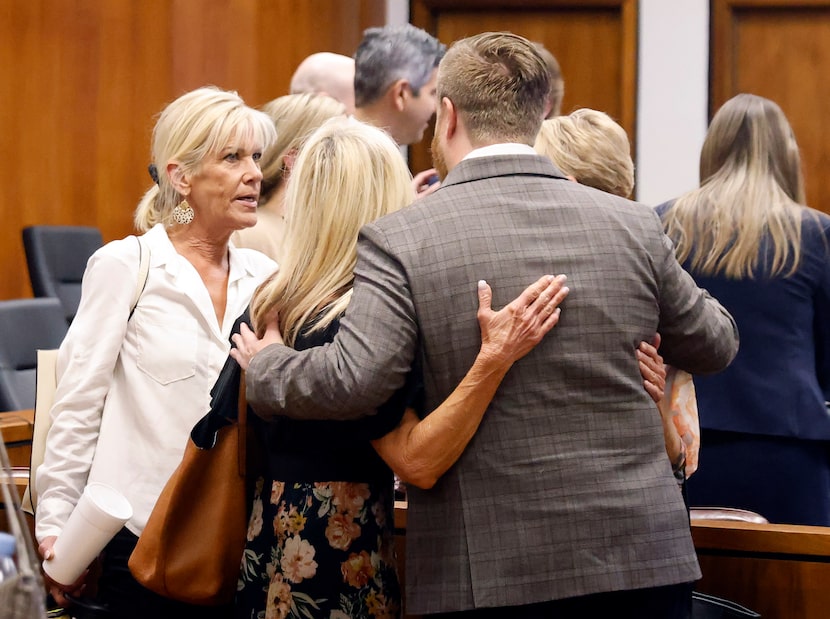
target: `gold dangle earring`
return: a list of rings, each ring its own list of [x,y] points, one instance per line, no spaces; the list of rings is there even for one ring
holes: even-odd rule
[[[187,225],[193,221],[195,214],[193,209],[189,204],[185,198],[172,210],[172,217],[175,222],[180,225]]]

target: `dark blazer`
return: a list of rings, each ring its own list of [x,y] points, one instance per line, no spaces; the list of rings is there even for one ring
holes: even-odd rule
[[[685,509],[665,453],[659,414],[642,387],[634,347],[661,331],[666,362],[695,373],[723,370],[737,351],[737,335],[730,315],[680,268],[654,210],[565,180],[547,159],[529,154],[466,159],[453,170],[437,193],[363,228],[359,242],[354,294],[332,345],[299,353],[274,345],[255,356],[247,374],[249,400],[259,415],[350,417],[375,408],[402,384],[416,355],[422,361],[427,412],[445,399],[470,367],[480,346],[476,283],[481,278],[492,284],[496,308],[508,302],[542,274],[567,273],[570,292],[557,327],[507,374],[467,451],[431,491],[410,488],[407,539],[407,611],[416,614],[531,603],[585,594],[686,582],[700,576]]]
[[[830,216],[805,210],[802,227],[801,262],[794,275],[770,277],[767,242],[762,245],[759,260],[761,269],[756,277],[737,280],[721,276],[706,276],[692,271],[688,262],[683,266],[691,273],[698,285],[706,289],[723,304],[734,317],[741,335],[741,347],[733,363],[723,372],[713,376],[695,378],[701,428],[807,439],[830,440],[830,417],[825,401],[830,399],[830,249]],[[664,213],[671,205],[658,206],[658,213]]]

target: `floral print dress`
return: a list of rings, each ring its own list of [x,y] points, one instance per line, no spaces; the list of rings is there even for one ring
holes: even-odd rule
[[[253,504],[236,597],[236,619],[394,619],[400,617],[401,595],[396,570],[393,535],[394,497],[392,473],[372,449],[370,440],[384,435],[398,424],[408,397],[403,392],[375,414],[355,422],[305,421],[283,418],[263,424],[269,459],[267,470],[253,489]],[[338,326],[337,321],[323,332],[299,337],[297,349],[330,340]]]
[[[242,564],[237,601],[237,616],[248,619],[319,618],[336,619],[363,618],[392,619],[400,616],[400,592],[396,571],[391,521],[393,517],[392,487],[382,488],[372,484],[348,482],[280,482],[261,479],[258,484]]]

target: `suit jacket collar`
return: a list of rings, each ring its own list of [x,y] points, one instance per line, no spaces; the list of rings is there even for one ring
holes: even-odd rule
[[[566,180],[567,178],[549,159],[541,155],[497,155],[465,159],[458,163],[442,182],[442,188],[454,185],[490,178],[505,176],[540,176]]]

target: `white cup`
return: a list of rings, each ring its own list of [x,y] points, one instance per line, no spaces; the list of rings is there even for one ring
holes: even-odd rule
[[[107,544],[132,516],[132,507],[126,498],[114,488],[100,483],[91,483],[86,486],[82,495],[53,546],[53,558],[43,562],[43,568],[47,575],[57,582],[66,585],[72,585],[100,553]]]

